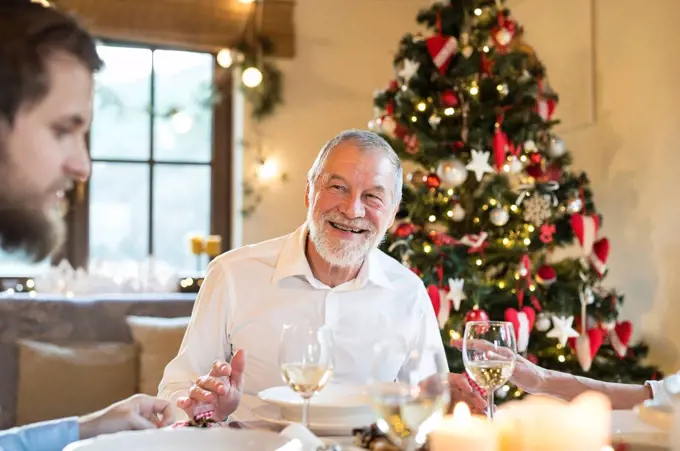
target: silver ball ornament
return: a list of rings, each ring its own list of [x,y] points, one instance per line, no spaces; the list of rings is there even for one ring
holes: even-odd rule
[[[503,226],[508,223],[509,218],[509,214],[506,210],[501,207],[495,207],[490,213],[490,219],[492,223],[496,226]]]
[[[468,172],[463,162],[456,159],[451,159],[441,162],[439,165],[436,172],[443,184],[448,186],[455,187],[462,185],[467,178]]]
[[[564,155],[566,151],[565,145],[563,141],[559,138],[551,138],[550,146],[548,152],[549,156],[553,158],[558,158]]]
[[[551,328],[552,324],[550,318],[544,313],[540,313],[536,321],[535,326],[537,330],[541,332],[545,332],[549,330]]]

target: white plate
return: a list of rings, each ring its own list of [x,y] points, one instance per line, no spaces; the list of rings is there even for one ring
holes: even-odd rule
[[[366,387],[362,386],[331,384],[311,398],[310,405],[313,408],[317,407],[350,408],[361,407],[370,405],[370,399]],[[289,386],[279,386],[266,389],[258,393],[258,397],[265,402],[282,407],[300,407],[303,403],[301,396],[293,391]]]
[[[134,450],[153,451],[183,451],[190,450],[213,451],[276,451],[291,448],[282,448],[292,441],[272,431],[252,430],[241,430],[221,428],[215,429],[205,429],[188,428],[173,430],[151,430],[115,433],[73,443],[67,446],[63,451],[130,451]]]
[[[324,422],[315,421],[314,415],[310,415],[310,423],[309,428],[316,436],[337,436],[342,437],[351,435],[354,428],[364,427],[372,423],[358,423],[355,421],[344,421],[330,422],[322,421]],[[262,405],[252,409],[252,414],[257,418],[263,421],[280,426],[286,426],[297,421],[290,420],[282,417],[280,408],[272,405]]]

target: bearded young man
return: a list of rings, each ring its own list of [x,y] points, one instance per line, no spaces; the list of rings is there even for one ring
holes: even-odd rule
[[[308,323],[317,326],[326,325],[332,330],[335,344],[334,383],[363,384],[369,380],[374,359],[373,345],[381,341],[404,342],[414,349],[424,346],[434,347],[440,359],[446,359],[437,321],[424,285],[415,274],[377,248],[394,219],[401,200],[402,170],[398,156],[385,140],[372,132],[349,130],[331,139],[321,150],[308,175],[305,198],[308,209],[306,222],[292,234],[225,253],[211,262],[197,299],[190,323],[177,356],[167,365],[159,389],[159,396],[172,401],[189,413],[199,402],[215,404],[217,420],[225,420],[243,394],[226,387],[212,375],[229,357],[235,349],[247,349],[248,362],[245,372],[246,389],[243,401],[233,417],[238,420],[252,419],[248,410],[258,406],[257,392],[282,384],[278,355],[279,341],[284,324]],[[486,403],[470,386],[464,376],[449,375],[453,401],[464,400],[479,412]],[[395,380],[406,355],[395,356],[393,368],[385,368],[386,380]]]
[[[0,0],[0,247],[6,251],[15,252],[24,251],[33,261],[40,261],[49,256],[62,243],[64,226],[60,214],[60,200],[74,182],[86,180],[90,172],[90,163],[85,140],[91,120],[93,75],[102,65],[91,36],[71,18],[53,9],[44,8],[27,0]],[[66,418],[0,431],[0,450],[15,451],[61,451],[68,443],[102,434],[134,429],[154,428],[170,424],[173,419],[169,402],[144,395],[136,395],[97,412],[77,418]],[[236,384],[239,372],[235,367]]]

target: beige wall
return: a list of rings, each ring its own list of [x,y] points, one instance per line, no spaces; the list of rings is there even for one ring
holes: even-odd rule
[[[611,240],[608,283],[627,294],[623,317],[635,320],[637,336],[644,335],[653,345],[653,359],[668,369],[680,369],[680,277],[676,276],[680,262],[680,215],[676,191],[680,186],[678,174],[680,129],[676,124],[680,113],[680,61],[677,57],[680,31],[676,23],[680,13],[680,3],[675,0],[655,0],[654,7],[643,7],[635,0],[572,0],[565,2],[542,0],[516,0],[510,2],[516,17],[526,28],[528,41],[535,46],[548,68],[552,85],[563,97],[557,113],[564,121],[561,134],[575,156],[575,168],[586,170],[593,183],[597,204],[604,215],[603,234]],[[391,57],[403,32],[416,29],[415,14],[428,1],[404,0],[299,0],[297,9],[298,53],[296,60],[282,63],[285,75],[285,105],[264,127],[265,141],[290,175],[291,181],[272,190],[257,213],[242,224],[244,245],[285,233],[297,227],[304,218],[303,194],[305,173],[323,142],[344,127],[364,127],[372,112],[372,90],[382,86],[392,77]]]

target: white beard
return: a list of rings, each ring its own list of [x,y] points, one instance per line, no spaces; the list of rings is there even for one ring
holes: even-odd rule
[[[333,266],[344,267],[359,266],[372,250],[378,247],[380,243],[380,234],[374,233],[367,236],[362,242],[353,242],[329,237],[324,228],[325,222],[323,215],[317,223],[314,218],[310,207],[307,216],[307,222],[310,232],[310,237],[317,251],[322,258]]]

